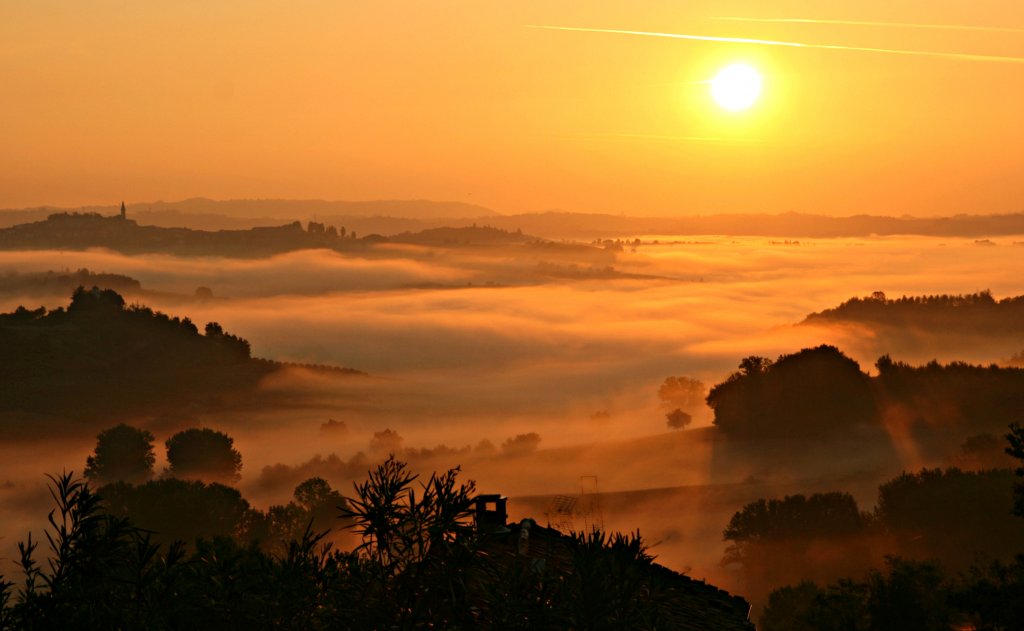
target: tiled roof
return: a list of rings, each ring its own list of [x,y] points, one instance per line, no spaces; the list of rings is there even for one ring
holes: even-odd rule
[[[648,565],[654,583],[659,586],[656,600],[658,628],[675,629],[686,631],[754,631],[754,626],[748,619],[749,605],[745,599],[731,594],[705,582],[688,577],[656,563]],[[540,526],[530,520],[523,520],[530,522],[527,535],[522,536],[522,524],[512,524],[482,536],[482,552],[499,564],[512,564],[516,558],[527,558],[542,562],[553,573],[567,575],[573,571],[573,550],[571,538],[554,529]]]

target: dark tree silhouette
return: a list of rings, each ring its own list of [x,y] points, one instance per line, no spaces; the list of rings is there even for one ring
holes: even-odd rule
[[[149,431],[136,428],[123,423],[103,431],[97,437],[97,443],[93,454],[87,458],[84,474],[92,483],[100,485],[120,481],[135,484],[144,483],[152,477],[155,458],[153,447],[154,437]]]
[[[134,487],[123,483],[118,483],[102,487],[97,491],[103,500],[105,508],[112,515],[129,518],[133,524],[152,532],[155,541],[166,544],[181,541],[192,547],[199,538],[232,537],[244,542],[257,537],[260,523],[259,517],[236,489],[217,483],[206,484],[200,481],[165,478]]]
[[[404,440],[396,430],[386,429],[379,432],[375,432],[369,444],[369,449],[372,453],[379,454],[395,454],[400,451]]]
[[[879,526],[896,538],[902,554],[919,558],[941,557],[946,565],[960,569],[968,567],[980,553],[995,559],[1008,551],[1024,550],[1024,527],[1011,513],[1013,502],[1013,473],[1007,470],[964,471],[954,468],[925,470],[912,474],[905,473],[880,485],[875,517]]]
[[[174,477],[226,482],[235,482],[240,478],[241,454],[233,448],[233,438],[224,433],[207,428],[194,428],[179,432],[166,441],[167,457],[169,464],[169,473]]]
[[[876,422],[877,414],[869,376],[861,371],[858,363],[832,346],[823,345],[790,355],[784,355],[774,362],[761,357],[747,357],[728,379],[712,388],[706,400],[715,412],[714,424],[730,435],[752,437],[785,437],[818,436],[844,430],[855,424]]]
[[[346,515],[363,544],[351,552],[341,552],[308,528],[272,553],[241,535],[259,516],[234,490],[222,485],[166,479],[134,487],[120,482],[101,489],[103,500],[70,474],[53,479],[52,495],[56,503],[45,532],[46,561],[36,561],[38,541],[19,542],[21,576],[16,584],[0,575],[0,629],[220,629],[325,631],[329,629],[584,629],[679,628],[682,619],[693,628],[746,629],[746,602],[654,564],[638,535],[607,535],[599,531],[565,537],[527,520],[517,528],[533,533],[544,553],[518,554],[524,538],[513,531],[481,535],[471,523],[475,484],[457,481],[458,468],[420,480],[404,463],[390,459],[370,472],[368,481],[357,484]],[[327,490],[316,480],[302,487],[297,496],[312,502]],[[154,538],[189,537],[189,545],[154,543]],[[136,517],[149,521],[141,527],[131,521]],[[713,624],[728,617],[731,624]]]
[[[805,539],[815,537],[843,536],[860,531],[865,525],[865,517],[860,511],[854,498],[847,493],[833,492],[821,494],[787,496],[783,499],[761,500],[748,504],[739,512],[734,514],[723,534],[724,539],[738,543],[795,538]]]
[[[540,435],[534,432],[520,434],[509,438],[504,441],[501,446],[502,453],[509,455],[525,455],[537,450],[541,441]]]
[[[319,477],[313,477],[303,482],[297,486],[293,494],[295,503],[305,512],[306,517],[311,523],[313,529],[317,531],[332,527],[335,523],[338,511],[346,511],[348,507],[346,501],[342,495],[331,487],[327,481]]]
[[[1014,628],[1001,626],[960,626],[969,619],[963,615],[971,610],[957,612],[954,607],[958,588],[935,563],[919,562],[888,557],[886,571],[870,570],[866,582],[842,579],[822,589],[810,582],[782,588],[772,593],[759,623],[761,631],[908,631],[945,631],[952,628],[991,629]]]
[[[116,291],[109,289],[101,289],[95,286],[88,290],[80,286],[73,292],[71,302],[67,311],[72,314],[103,314],[122,311],[125,306],[125,301]]]
[[[667,424],[670,429],[682,429],[689,425],[692,421],[692,416],[686,412],[678,408],[666,414]]]
[[[1019,424],[1015,423],[1010,425],[1010,432],[1006,437],[1010,444],[1006,449],[1007,454],[1021,461],[1021,466],[1016,468],[1015,472],[1018,477],[1024,478],[1024,428]],[[1024,517],[1024,481],[1018,481],[1014,488],[1015,501],[1014,512],[1016,515]]]
[[[659,389],[658,395],[664,405],[669,408],[676,408],[684,410],[692,410],[703,405],[706,394],[705,385],[699,380],[683,376],[678,377],[667,377]]]

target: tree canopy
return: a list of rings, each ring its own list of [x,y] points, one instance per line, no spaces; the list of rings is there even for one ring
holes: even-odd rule
[[[728,434],[736,436],[768,437],[812,436],[832,433],[858,423],[875,421],[876,410],[869,376],[860,370],[860,365],[833,346],[822,345],[789,355],[782,355],[774,362],[762,357],[748,357],[741,362],[738,370],[725,381],[713,387],[707,397],[708,404],[715,411],[714,424]]]
[[[241,454],[233,448],[234,440],[226,434],[209,428],[193,428],[177,433],[166,441],[167,457],[170,474],[176,477],[228,482],[233,482],[239,479],[242,462]]]
[[[100,485],[118,481],[122,481],[132,484],[147,482],[152,477],[155,458],[153,447],[154,437],[149,431],[136,428],[123,423],[98,433],[94,454],[88,457],[84,474],[92,482]]]

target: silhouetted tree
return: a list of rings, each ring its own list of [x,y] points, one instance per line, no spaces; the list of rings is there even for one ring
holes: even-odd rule
[[[1010,425],[1010,432],[1006,437],[1010,444],[1006,449],[1006,453],[1015,458],[1021,461],[1022,466],[1018,467],[1015,472],[1018,477],[1024,477],[1024,426],[1016,423]],[[1014,491],[1015,497],[1014,514],[1024,517],[1024,481],[1020,481],[1016,483]]]
[[[906,561],[898,558],[888,558],[888,573],[872,571],[868,581],[869,588],[868,607],[872,631],[904,631],[911,629],[922,631],[948,631],[953,621],[953,614],[948,604],[950,586],[940,568],[935,563]]]
[[[99,315],[122,311],[125,305],[124,299],[116,291],[109,289],[101,289],[95,286],[88,290],[80,286],[73,292],[71,302],[68,308],[68,313],[77,315],[94,314]]]
[[[509,455],[523,455],[531,453],[537,449],[541,440],[540,434],[533,432],[523,434],[519,434],[504,441],[501,446],[502,453]]]
[[[233,354],[242,358],[249,358],[251,355],[251,347],[248,341],[240,337],[226,333],[221,325],[216,322],[209,322],[205,327],[205,335],[208,339],[216,341],[229,350]]]
[[[705,385],[699,380],[683,376],[678,377],[667,377],[659,389],[658,395],[664,405],[669,408],[675,408],[690,411],[703,405],[706,394]]]
[[[207,428],[193,428],[177,433],[166,441],[167,455],[169,466],[169,473],[175,477],[200,479],[227,482],[234,482],[239,479],[242,462],[241,454],[233,448],[233,438],[224,433]]]
[[[467,599],[467,571],[477,558],[474,552],[475,530],[470,520],[476,483],[457,484],[458,467],[440,475],[432,474],[429,480],[414,487],[419,476],[410,472],[405,464],[391,457],[370,471],[367,481],[354,484],[355,495],[346,499],[348,506],[341,515],[352,520],[351,527],[363,540],[357,550],[361,557],[372,562],[366,569],[366,581],[381,586],[377,598],[363,604],[392,620],[388,625],[370,625],[417,629],[429,623],[440,628],[472,625]]]
[[[689,425],[692,421],[692,416],[680,409],[676,409],[666,414],[667,424],[670,429],[682,429]]]
[[[46,563],[36,562],[37,543],[31,538],[19,544],[21,574],[18,586],[0,576],[0,629],[215,629],[278,630],[469,628],[496,629],[579,629],[674,628],[672,605],[681,605],[697,615],[704,613],[689,595],[712,590],[703,584],[691,593],[690,580],[652,564],[638,535],[606,535],[600,531],[553,540],[551,556],[519,555],[508,533],[478,534],[471,521],[475,484],[458,482],[458,468],[422,481],[402,463],[390,458],[357,484],[345,515],[364,542],[355,552],[338,552],[308,528],[270,553],[250,540],[256,514],[235,490],[222,485],[166,479],[133,487],[121,482],[101,488],[102,499],[70,474],[52,479],[51,491],[56,503],[46,533]],[[333,492],[314,480],[296,493],[310,506]],[[735,612],[716,608],[693,628],[716,628],[711,622],[716,616],[744,617],[737,602]],[[153,543],[150,537],[187,539],[190,545]],[[131,523],[135,517],[146,520],[145,529],[160,530],[156,535]]]
[[[1024,617],[1024,554],[1018,554],[1008,563],[997,561],[983,567],[974,567],[969,573],[962,575],[955,587],[949,603],[956,609],[966,614],[978,630],[1018,629]]]
[[[723,560],[724,564],[735,564],[746,585],[747,593],[756,596],[758,590],[807,579],[827,580],[853,572],[866,570],[867,547],[864,540],[868,519],[859,509],[853,497],[846,493],[832,493],[787,496],[782,499],[761,500],[748,504],[733,516],[723,534],[724,541],[729,542]],[[820,554],[822,547],[842,550],[844,554],[827,556]]]
[[[761,631],[819,631],[821,621],[812,619],[814,599],[822,592],[813,581],[803,581],[798,584],[779,588],[771,593],[759,620],[758,627]]]
[[[101,487],[98,491],[104,502],[105,509],[112,515],[129,518],[133,524],[152,532],[157,540],[166,544],[181,540],[191,546],[200,538],[233,537],[243,541],[258,537],[259,532],[250,532],[254,515],[249,504],[236,489],[217,483],[208,484],[200,481],[166,478],[135,486],[117,483]]]
[[[901,554],[918,558],[942,558],[945,564],[955,569],[966,569],[980,553],[995,559],[1009,551],[1024,550],[1024,531],[1019,520],[1012,516],[1014,475],[1008,470],[962,471],[955,468],[943,469],[924,469],[917,473],[905,473],[880,485],[875,515],[877,524],[897,540]]]
[[[742,510],[734,514],[723,534],[725,540],[737,543],[797,538],[842,536],[861,531],[865,527],[866,517],[860,511],[854,498],[848,493],[833,492],[821,494],[787,496],[781,500],[774,499],[768,500],[762,499],[746,505]]]
[[[725,381],[713,387],[707,397],[708,404],[714,411],[714,424],[730,435],[752,437],[786,437],[815,436],[837,432],[858,423],[871,423],[878,420],[870,378],[860,370],[859,364],[832,346],[823,345],[790,355],[782,355],[775,363],[760,357],[748,357],[741,362],[739,369]]]
[[[339,510],[346,511],[348,507],[344,498],[339,492],[334,490],[327,481],[319,477],[313,477],[298,485],[295,489],[293,494],[295,503],[304,511],[307,518],[312,524],[312,528],[317,531],[329,528],[334,524]]]
[[[869,587],[865,584],[844,578],[822,589],[812,582],[804,581],[795,586],[787,586],[772,592],[757,627],[763,631],[872,631],[868,605]]]
[[[155,458],[153,447],[154,436],[148,431],[129,426],[123,423],[98,433],[94,454],[87,458],[84,474],[92,482],[99,485],[119,481],[135,484],[146,482],[152,477]]]
[[[371,453],[380,454],[397,454],[401,449],[404,440],[398,432],[390,429],[374,433],[369,444],[369,449]]]

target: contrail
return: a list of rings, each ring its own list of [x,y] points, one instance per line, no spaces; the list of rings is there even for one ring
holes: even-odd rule
[[[718,137],[686,136],[681,136],[650,134],[622,133],[608,132],[582,132],[577,134],[571,134],[574,136],[606,138],[643,139],[665,140],[712,144],[744,145],[764,143],[768,141],[761,139]]]
[[[840,50],[951,59],[1005,63],[1024,64],[1024,58],[1016,57],[909,50],[803,43],[773,40],[727,37],[703,36],[686,34],[608,29],[535,25],[524,25],[529,28],[552,30],[618,34],[700,41],[753,44],[753,45],[774,46],[811,49]]]
[[[940,24],[862,21],[789,18],[757,18],[735,17],[712,17],[713,20],[743,22],[768,23],[828,24],[891,27],[923,29],[957,30],[974,31],[1016,33],[1024,33],[1024,29],[1019,28]]]

